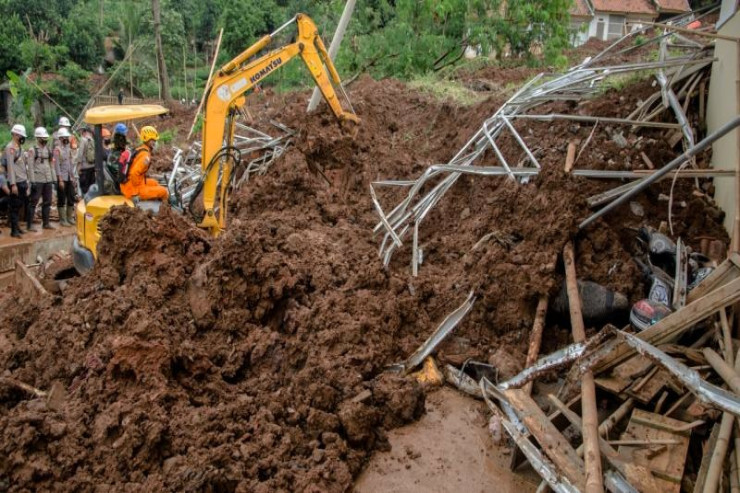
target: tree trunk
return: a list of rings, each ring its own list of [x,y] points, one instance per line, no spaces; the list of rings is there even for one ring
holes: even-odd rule
[[[171,101],[169,82],[166,64],[163,53],[160,26],[161,22],[160,15],[160,5],[159,0],[152,0],[152,8],[154,23],[154,30],[158,64],[158,72],[160,84],[162,91],[162,97],[165,102]]]

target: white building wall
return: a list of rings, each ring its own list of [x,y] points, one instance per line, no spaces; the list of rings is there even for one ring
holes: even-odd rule
[[[709,134],[738,115],[738,104],[737,81],[740,76],[738,64],[738,47],[736,42],[717,39],[715,47],[715,57],[717,61],[713,62],[707,107],[707,129]],[[740,130],[735,130],[713,144],[712,166],[717,169],[725,169],[736,170],[740,159],[739,147],[740,143]],[[726,178],[715,178],[715,200],[726,214],[724,225],[728,233],[732,234],[736,197],[735,179],[728,177]],[[733,17],[720,27],[719,33],[730,37],[740,37],[740,13],[735,13]]]

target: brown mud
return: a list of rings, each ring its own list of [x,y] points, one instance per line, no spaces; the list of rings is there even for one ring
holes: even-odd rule
[[[367,189],[372,180],[417,177],[429,164],[447,162],[504,100],[498,95],[468,109],[432,99],[396,81],[362,78],[352,87],[351,98],[362,122],[358,128],[341,128],[326,110],[305,116],[305,93],[291,95],[282,106],[265,108],[265,118],[275,118],[300,132],[295,146],[265,174],[234,194],[228,230],[215,240],[193,226],[192,221],[167,210],[155,218],[135,209],[115,209],[104,222],[99,262],[90,274],[72,281],[63,295],[39,302],[5,302],[0,313],[0,491],[347,491],[374,450],[389,448],[385,431],[416,420],[424,411],[425,393],[414,380],[389,374],[384,369],[408,356],[471,290],[477,295],[476,305],[457,330],[453,341],[442,347],[441,360],[455,362],[459,355],[487,360],[502,348],[511,354],[524,354],[538,296],[558,292],[563,279],[557,256],[588,213],[586,197],[615,186],[614,182],[594,182],[564,174],[565,145],[570,138],[586,139],[593,127],[519,121],[517,128],[536,151],[544,170],[528,184],[518,185],[503,178],[462,177],[421,226],[420,239],[425,259],[417,278],[410,277],[408,244],[397,252],[388,270],[382,267],[372,229],[377,220]],[[667,207],[658,194],[669,193],[670,183],[664,181],[636,199],[646,212],[637,218],[626,205],[577,237],[579,276],[621,291],[633,301],[643,296],[643,285],[632,257],[636,252],[634,228],[667,220]],[[633,144],[626,150],[609,148],[607,130],[597,130],[576,167],[602,168],[638,162],[640,136],[658,167],[677,154],[658,131],[624,135]],[[692,195],[692,183],[678,182],[674,200],[688,203],[673,210],[674,231],[695,247],[700,235],[727,239],[707,200]],[[602,96],[613,116],[625,116],[650,89],[647,84],[622,92],[614,90]],[[567,331],[553,328],[543,351],[568,340]],[[29,395],[18,382],[46,391],[55,388],[53,400]],[[522,157],[513,141],[504,141],[501,149],[515,163]],[[383,192],[379,199],[388,209],[401,197]],[[487,233],[495,233],[491,240],[473,248]]]

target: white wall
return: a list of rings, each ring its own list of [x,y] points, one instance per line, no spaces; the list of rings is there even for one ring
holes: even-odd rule
[[[709,134],[738,115],[737,82],[739,75],[737,42],[716,39],[715,56],[716,60],[713,64],[707,106],[707,125]],[[738,147],[740,140],[740,130],[735,130],[713,144],[712,166],[717,169],[736,169],[740,158]],[[724,224],[726,230],[732,234],[736,196],[735,183],[734,178],[715,178],[715,199],[720,207],[726,212]],[[719,33],[727,36],[740,37],[740,14],[736,14],[720,28]]]

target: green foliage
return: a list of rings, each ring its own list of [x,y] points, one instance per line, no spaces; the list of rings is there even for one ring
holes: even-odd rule
[[[427,74],[422,76],[416,77],[410,81],[409,85],[413,88],[420,91],[426,92],[441,100],[448,100],[460,105],[467,106],[479,102],[486,98],[481,93],[470,90],[463,83],[453,80],[438,77],[432,74]]]
[[[159,135],[160,141],[163,144],[169,145],[173,142],[177,135],[177,129],[171,128],[161,132]]]
[[[393,77],[413,81],[419,88],[440,96],[466,102],[468,95],[445,79],[429,75],[442,54],[449,54],[442,63],[451,63],[451,69],[466,46],[474,47],[486,63],[503,63],[514,60],[560,66],[566,63],[562,53],[569,40],[568,0],[358,0],[336,61],[337,69],[344,80],[365,71],[378,78]],[[73,114],[89,96],[87,82],[90,71],[101,69],[114,78],[110,85],[114,93],[121,87],[132,90],[135,96],[157,97],[159,93],[150,0],[0,0],[0,8],[6,14],[0,20],[0,75],[10,70],[20,74],[29,67],[42,88]],[[173,97],[198,98],[205,85],[219,29],[225,29],[217,67],[240,53],[258,39],[300,12],[311,16],[328,46],[347,0],[161,0],[161,34]],[[312,87],[313,83],[303,64],[297,59],[266,78],[263,84],[283,90]],[[274,49],[291,42],[296,28],[292,25],[268,47]],[[109,57],[103,63],[105,37],[113,47],[114,60]],[[124,66],[119,67],[127,53],[133,54]],[[45,99],[42,108],[48,111],[52,107]],[[44,99],[36,89],[34,97]]]
[[[42,89],[49,95],[70,114],[77,114],[86,103],[89,97],[88,86],[88,79],[90,74],[75,63],[70,60],[59,72],[59,76],[46,81],[41,84]],[[54,106],[53,112],[50,118],[53,119],[60,114],[60,110]]]
[[[30,115],[31,106],[38,96],[38,91],[27,79],[29,72],[27,71],[23,74],[19,75],[12,71],[8,71],[6,75],[8,76],[10,91],[13,98],[11,108],[11,117],[15,122]]]
[[[251,45],[260,37],[276,27],[275,18],[278,8],[273,0],[234,0],[224,3],[219,23],[224,29],[222,44],[222,50],[234,57]],[[283,20],[278,18],[277,22]]]
[[[51,72],[57,69],[61,61],[68,56],[68,47],[61,45],[54,46],[32,39],[25,39],[19,46],[21,62],[21,66],[30,68],[36,72]]]
[[[104,52],[102,31],[95,16],[95,11],[92,5],[85,3],[78,3],[72,10],[67,18],[63,21],[60,40],[62,44],[68,47],[71,60],[77,64],[87,69],[94,69],[100,64]]]
[[[16,12],[10,15],[4,15],[0,17],[0,74],[4,74],[9,70],[18,70],[21,64],[21,55],[19,47],[23,41],[28,37],[24,26],[20,18]]]

